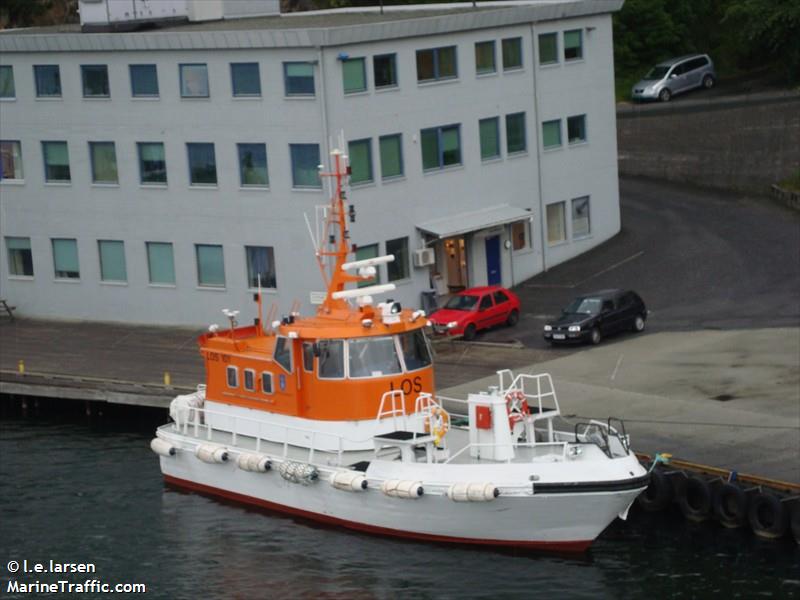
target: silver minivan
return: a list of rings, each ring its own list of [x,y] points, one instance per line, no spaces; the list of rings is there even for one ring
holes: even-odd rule
[[[715,85],[716,77],[713,63],[708,55],[688,55],[661,62],[651,69],[645,77],[633,86],[631,95],[633,100],[659,100],[663,102],[669,101],[673,96],[700,87],[710,89]]]

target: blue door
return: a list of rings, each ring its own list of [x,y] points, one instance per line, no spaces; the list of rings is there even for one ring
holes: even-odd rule
[[[494,236],[485,239],[486,254],[487,274],[488,285],[499,285],[501,281],[500,250],[500,236]]]

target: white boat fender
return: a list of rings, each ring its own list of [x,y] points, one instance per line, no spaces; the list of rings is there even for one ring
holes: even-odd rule
[[[339,471],[334,473],[330,476],[329,481],[334,488],[346,491],[362,491],[367,489],[368,485],[366,477],[360,473],[351,471]]]
[[[220,464],[226,462],[228,459],[228,452],[224,447],[212,445],[199,445],[195,450],[195,454],[199,460],[211,464]]]
[[[259,473],[263,473],[269,471],[271,468],[271,462],[267,456],[261,454],[247,453],[242,453],[238,455],[236,462],[239,468],[245,471]]]
[[[381,490],[386,496],[407,499],[416,499],[422,496],[424,492],[421,482],[402,480],[385,480],[381,486]]]
[[[151,450],[155,453],[162,456],[169,457],[176,455],[176,448],[168,442],[159,438],[153,438],[150,444]]]
[[[455,502],[481,502],[492,501],[500,495],[499,489],[492,483],[467,482],[452,484],[447,490],[446,494],[449,499]]]
[[[279,465],[278,470],[279,474],[285,479],[293,483],[298,483],[302,485],[308,485],[318,479],[319,475],[318,470],[310,464],[293,461],[284,461]]]

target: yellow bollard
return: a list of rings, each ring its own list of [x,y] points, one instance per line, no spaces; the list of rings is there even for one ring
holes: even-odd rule
[[[18,362],[18,370],[19,374],[24,375],[25,371],[25,367],[24,360],[20,359]]]
[[[164,385],[168,387],[171,386],[171,377],[169,372],[165,371],[163,377]]]

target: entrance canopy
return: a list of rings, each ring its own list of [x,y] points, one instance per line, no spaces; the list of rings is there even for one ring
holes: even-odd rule
[[[524,209],[506,204],[483,208],[475,211],[459,213],[417,224],[417,228],[438,238],[447,238],[530,218],[532,213]]]

